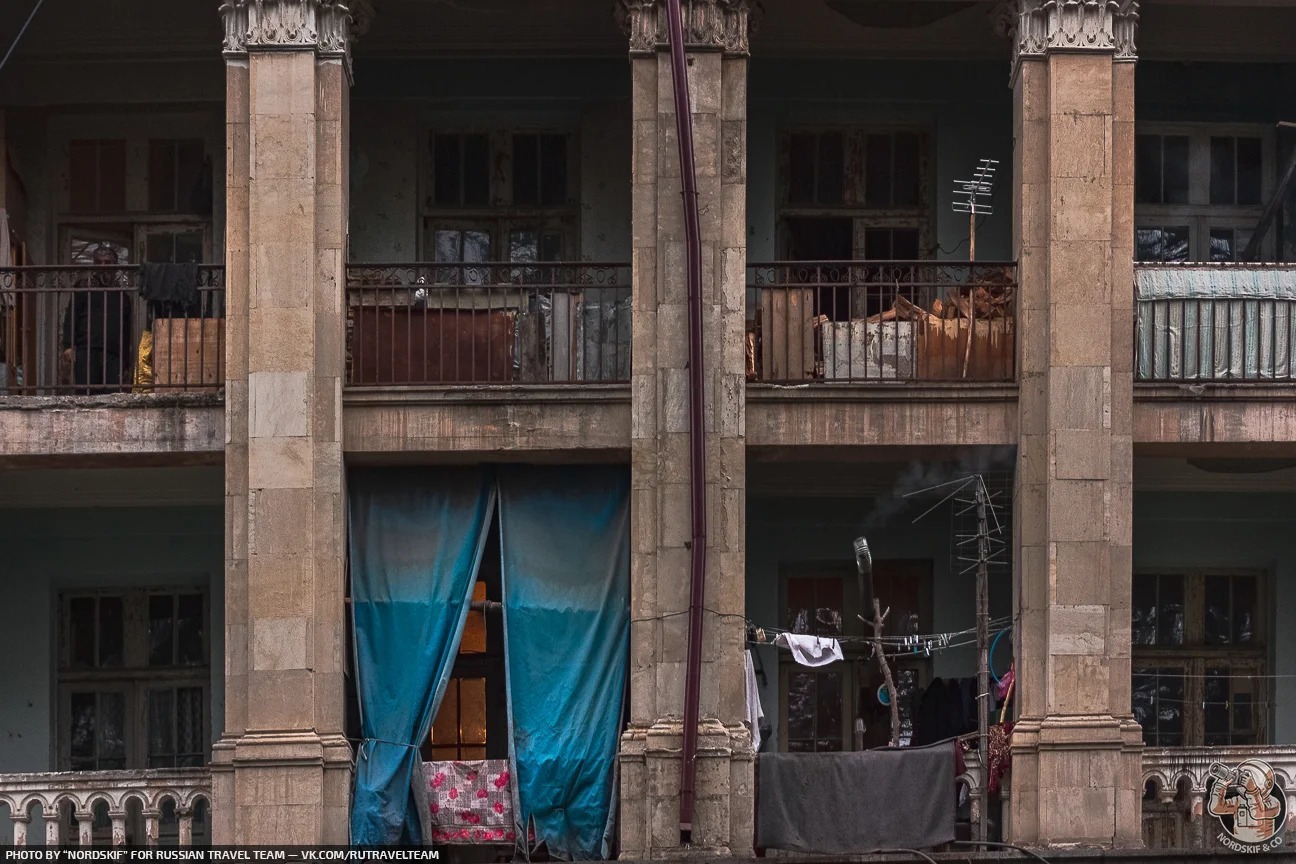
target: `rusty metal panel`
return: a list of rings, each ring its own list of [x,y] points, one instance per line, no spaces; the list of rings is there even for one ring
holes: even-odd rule
[[[360,307],[354,309],[353,350],[350,384],[394,384],[504,383],[515,380],[513,363],[516,313],[508,310],[403,308],[397,307]]]

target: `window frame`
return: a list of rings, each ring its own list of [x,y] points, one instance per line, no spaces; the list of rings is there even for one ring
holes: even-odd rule
[[[934,228],[936,207],[934,137],[930,126],[914,123],[857,125],[797,125],[782,129],[779,134],[777,204],[777,244],[783,258],[791,258],[791,240],[786,224],[789,219],[846,217],[852,219],[852,260],[889,260],[868,258],[865,237],[870,229],[917,230],[920,257],[929,257],[929,252],[935,248]],[[912,134],[918,136],[918,199],[913,205],[871,206],[867,204],[867,141],[870,136]],[[791,143],[794,136],[806,134],[821,135],[827,133],[843,134],[843,191],[841,203],[830,204],[795,202],[791,200]]]
[[[839,579],[842,586],[842,640],[859,640],[872,635],[872,628],[858,617],[867,612],[860,607],[857,586],[858,573],[854,566],[821,561],[781,563],[779,569],[779,626],[789,630],[788,584],[793,578]],[[858,643],[841,645],[844,661],[840,664],[842,675],[842,713],[840,727],[841,752],[855,751],[854,720],[860,716],[859,692],[861,683],[875,666],[869,646]],[[889,565],[920,568],[924,571],[918,589],[918,626],[921,633],[932,633],[934,573],[934,560],[921,558],[882,559],[875,563],[875,572]],[[788,716],[790,675],[793,671],[807,669],[796,663],[789,652],[780,650],[778,668],[779,729],[778,744],[780,752],[789,752]],[[931,682],[933,665],[930,658],[917,655],[903,660],[890,659],[893,677],[903,669],[916,672],[915,689],[920,692]],[[830,671],[833,667],[825,667],[822,671]]]
[[[1254,228],[1262,216],[1265,202],[1274,191],[1276,166],[1276,138],[1273,129],[1260,124],[1139,122],[1136,127],[1135,135],[1182,136],[1189,138],[1188,169],[1188,204],[1135,203],[1134,229],[1187,226],[1189,233],[1188,263],[1210,262],[1209,234],[1212,228]],[[1261,140],[1260,203],[1253,205],[1211,204],[1211,141],[1212,137],[1257,138]],[[1275,232],[1269,232],[1262,244],[1259,253],[1260,260],[1273,260],[1277,249]],[[1240,244],[1235,250],[1235,256],[1245,249],[1245,244]]]
[[[1205,747],[1205,700],[1206,670],[1220,666],[1246,670],[1241,674],[1254,675],[1254,695],[1255,745],[1262,746],[1269,743],[1273,687],[1264,677],[1269,664],[1271,616],[1267,614],[1270,589],[1268,572],[1260,568],[1143,567],[1134,569],[1133,579],[1157,576],[1182,577],[1184,586],[1184,643],[1180,645],[1140,645],[1131,643],[1132,676],[1145,668],[1180,668],[1184,673],[1183,720],[1182,743],[1176,747]],[[1210,576],[1254,577],[1256,586],[1254,637],[1251,644],[1244,647],[1232,645],[1212,645],[1205,642],[1206,580]]]
[[[435,254],[435,231],[440,230],[489,230],[493,249],[488,263],[508,263],[508,239],[510,231],[532,229],[545,233],[560,233],[564,251],[559,260],[578,260],[580,236],[580,137],[571,122],[533,123],[505,127],[498,124],[430,125],[425,127],[420,138],[419,167],[419,223],[418,250],[421,261],[433,261]],[[435,200],[435,176],[434,140],[439,135],[485,135],[487,139],[489,172],[487,202],[483,205],[437,204]],[[516,135],[562,135],[566,140],[566,197],[561,204],[515,204],[513,200],[513,142]]]
[[[121,692],[125,694],[124,731],[126,770],[148,769],[148,693],[154,689],[198,688],[202,692],[201,749],[204,765],[210,760],[212,695],[211,690],[212,601],[208,583],[200,585],[170,583],[144,587],[67,588],[58,590],[55,606],[55,685],[57,710],[51,720],[57,770],[71,771],[71,736],[70,721],[71,697],[74,692]],[[203,624],[201,654],[206,659],[202,665],[148,665],[148,606],[150,597],[156,595],[194,595],[201,595]],[[70,606],[72,599],[118,597],[123,601],[123,664],[115,667],[74,667],[71,663],[71,631]]]

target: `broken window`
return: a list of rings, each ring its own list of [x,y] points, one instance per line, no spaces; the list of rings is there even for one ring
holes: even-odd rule
[[[170,767],[200,767],[208,762],[210,665],[209,598],[204,590],[121,589],[116,591],[67,593],[60,597],[59,708],[57,720],[60,770],[103,770]]]
[[[1265,692],[1263,677],[1266,656],[1260,616],[1263,577],[1256,572],[1186,572],[1135,575],[1132,594],[1132,642],[1133,646],[1132,709],[1144,732],[1147,746],[1238,746],[1264,743]]]
[[[1142,126],[1135,143],[1136,229],[1136,260],[1160,263],[1240,261],[1262,213],[1265,193],[1264,178],[1273,174],[1271,133],[1258,127],[1240,127],[1211,124],[1193,126],[1153,124]],[[1272,241],[1261,248],[1261,260],[1272,256]]]

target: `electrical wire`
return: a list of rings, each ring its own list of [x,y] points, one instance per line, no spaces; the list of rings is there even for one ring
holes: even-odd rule
[[[43,4],[44,0],[36,0],[34,7],[16,36],[13,42],[8,50],[0,61],[0,72],[4,68],[38,11]]]

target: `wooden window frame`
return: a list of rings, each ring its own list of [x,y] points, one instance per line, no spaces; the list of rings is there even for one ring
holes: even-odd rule
[[[1189,138],[1189,202],[1184,204],[1135,203],[1135,229],[1186,226],[1189,231],[1189,262],[1210,262],[1209,234],[1212,228],[1254,229],[1264,211],[1264,203],[1274,191],[1276,164],[1276,139],[1272,128],[1258,124],[1211,123],[1138,123],[1135,135],[1182,136]],[[1261,142],[1261,202],[1255,205],[1214,205],[1210,203],[1211,165],[1210,141],[1212,137],[1259,138]],[[1277,249],[1275,232],[1270,232],[1263,242],[1259,253],[1262,260],[1272,260]],[[1236,253],[1241,253],[1247,243],[1235,241]]]
[[[870,229],[917,229],[920,255],[935,248],[934,226],[936,206],[934,136],[929,126],[917,124],[882,124],[861,126],[800,125],[781,130],[779,138],[777,246],[782,252],[781,257],[788,257],[789,238],[784,225],[787,218],[852,218],[852,259],[865,260],[869,253],[865,246],[865,234]],[[867,203],[865,151],[869,135],[892,135],[911,132],[919,137],[918,182],[919,186],[918,202],[913,205],[870,207]],[[841,133],[844,138],[843,200],[840,204],[813,204],[795,203],[790,200],[791,165],[791,139],[793,135],[808,134],[822,135],[829,132]]]
[[[52,720],[58,770],[71,770],[71,731],[68,727],[72,692],[123,692],[126,697],[124,728],[127,770],[148,768],[148,694],[151,689],[174,688],[197,688],[202,690],[202,750],[204,762],[209,759],[211,740],[211,596],[207,585],[168,585],[60,590],[55,613],[57,710]],[[151,595],[169,595],[200,594],[203,599],[202,655],[207,659],[203,665],[183,666],[148,666],[148,602]],[[72,667],[71,662],[70,602],[73,598],[120,597],[123,602],[123,664],[119,667]]]
[[[421,260],[433,261],[435,230],[469,230],[480,227],[492,234],[491,262],[508,262],[507,238],[510,231],[529,228],[562,234],[563,260],[579,260],[580,188],[580,142],[578,133],[568,124],[524,124],[507,128],[465,125],[426,128],[420,138],[420,229],[418,239]],[[475,135],[487,136],[489,175],[488,199],[485,205],[460,205],[438,204],[434,200],[435,178],[433,143],[437,135]],[[567,142],[566,200],[560,205],[515,205],[513,201],[513,136],[528,135],[563,135]]]
[[[1273,688],[1264,677],[1269,663],[1271,621],[1266,612],[1270,589],[1268,572],[1254,568],[1198,568],[1163,567],[1135,569],[1134,578],[1157,576],[1183,577],[1184,583],[1184,644],[1162,646],[1132,645],[1132,668],[1135,675],[1139,669],[1179,668],[1184,670],[1183,725],[1183,747],[1205,747],[1205,702],[1206,669],[1221,666],[1246,670],[1243,674],[1253,675],[1255,708],[1255,744],[1268,745]],[[1252,644],[1244,647],[1229,645],[1210,645],[1205,642],[1205,579],[1210,576],[1253,577],[1256,581],[1255,635]]]

